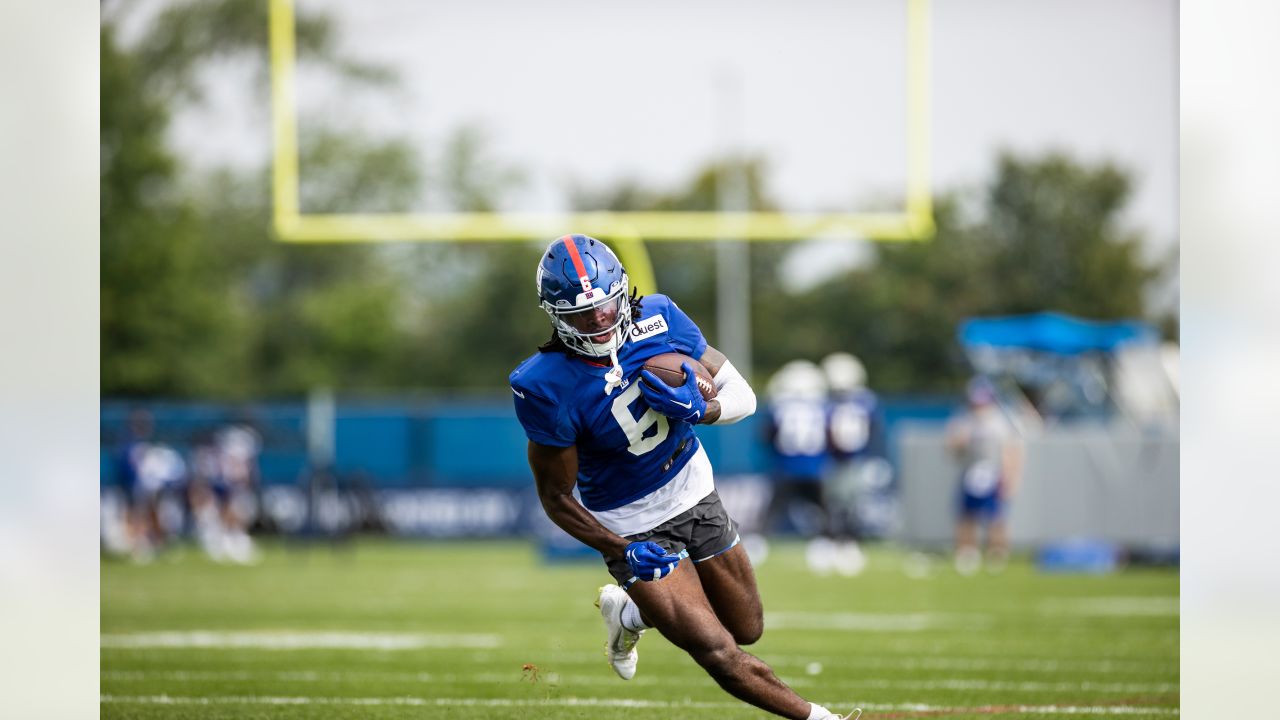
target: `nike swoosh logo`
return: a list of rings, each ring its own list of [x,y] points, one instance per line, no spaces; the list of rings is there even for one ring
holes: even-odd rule
[[[678,401],[672,401],[678,405],[687,409],[692,409],[692,403],[691,401],[687,403],[682,403]]]
[[[513,393],[522,399],[525,399],[525,395],[519,391],[514,389],[515,388],[511,388]]]

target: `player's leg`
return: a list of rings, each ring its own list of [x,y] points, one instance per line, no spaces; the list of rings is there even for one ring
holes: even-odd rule
[[[967,576],[972,575],[980,569],[982,561],[981,552],[979,548],[979,525],[988,506],[988,499],[986,495],[972,493],[966,483],[967,475],[961,475],[958,502],[958,521],[956,527],[956,543],[954,561],[957,572]]]
[[[819,575],[826,575],[834,570],[837,547],[832,537],[831,530],[830,514],[824,500],[822,483],[817,478],[798,486],[796,495],[801,501],[806,512],[807,524],[802,530],[808,537],[805,554],[806,563],[811,571]]]
[[[687,549],[706,596],[718,618],[739,645],[748,645],[758,641],[763,631],[763,612],[753,567],[745,548],[740,543],[739,526],[729,515],[717,492],[713,491],[690,511],[693,522],[689,532]]]
[[[739,645],[749,645],[759,640],[763,632],[763,611],[753,567],[744,548],[740,544],[694,565],[706,596],[717,617]]]
[[[967,511],[962,513],[956,527],[956,539],[955,564],[957,571],[964,575],[971,575],[978,570],[981,563],[981,556],[978,547],[978,522],[975,514]]]
[[[792,502],[796,484],[791,480],[785,477],[774,477],[770,497],[764,513],[760,528],[760,533],[765,536],[772,536],[777,530],[783,517],[788,514]]]
[[[987,529],[987,555],[988,569],[993,572],[1001,572],[1007,564],[1009,553],[1009,534],[1005,511],[1002,498],[993,498],[992,508],[989,517]]]
[[[634,583],[628,591],[645,616],[663,636],[688,653],[726,691],[745,702],[778,715],[796,720],[808,720],[813,710],[811,705],[783,683],[765,663],[740,649],[731,634],[720,621],[708,600],[692,563],[682,563],[662,581]]]

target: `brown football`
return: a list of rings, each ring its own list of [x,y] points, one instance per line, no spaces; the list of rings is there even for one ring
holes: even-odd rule
[[[678,353],[663,353],[646,359],[643,368],[650,371],[670,386],[675,387],[682,386],[686,380],[682,367],[682,363],[688,363],[697,377],[696,382],[705,401],[716,397],[717,391],[710,372],[697,359]]]

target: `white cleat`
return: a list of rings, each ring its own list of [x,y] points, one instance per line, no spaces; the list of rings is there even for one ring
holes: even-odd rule
[[[621,614],[629,598],[624,590],[618,586],[610,584],[600,588],[596,604],[604,621],[608,637],[605,645],[606,653],[612,668],[623,680],[631,680],[635,675],[638,657],[635,647],[644,631],[632,631],[623,626]]]
[[[847,715],[839,715],[821,706],[815,704],[811,704],[811,710],[815,713],[824,713],[819,720],[859,720],[862,714],[862,709],[858,707]]]

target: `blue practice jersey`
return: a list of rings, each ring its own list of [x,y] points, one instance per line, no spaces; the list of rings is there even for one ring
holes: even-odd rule
[[[789,479],[819,481],[828,458],[827,441],[827,405],[825,399],[785,398],[774,400],[769,407],[771,437],[776,471],[779,475]]]
[[[833,456],[840,461],[866,455],[875,455],[881,430],[877,397],[871,390],[861,389],[856,391],[836,394],[831,399],[829,423],[830,444]]]
[[[677,352],[699,359],[708,345],[697,325],[666,296],[657,294],[643,297],[641,319],[634,323],[626,342],[617,352],[625,377],[621,386],[605,394],[605,375],[610,368],[607,358],[589,358],[565,352],[541,352],[525,360],[509,376],[517,416],[530,440],[539,444],[562,447],[577,445],[579,461],[577,484],[583,505],[593,511],[609,510],[628,504],[667,484],[685,465],[699,446],[691,424],[668,418],[649,407],[640,392],[639,374],[645,360],[660,353]]]

